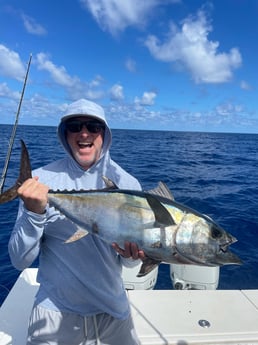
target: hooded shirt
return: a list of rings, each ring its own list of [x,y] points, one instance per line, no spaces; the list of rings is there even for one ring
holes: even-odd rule
[[[76,313],[83,316],[89,316],[101,313],[107,313],[116,318],[123,319],[127,318],[129,314],[129,306],[121,275],[122,264],[128,267],[132,267],[139,264],[139,260],[126,259],[120,256],[111,246],[95,236],[90,234],[75,242],[67,244],[63,243],[77,230],[76,225],[52,207],[47,206],[44,214],[37,214],[27,210],[21,200],[20,203],[17,218],[9,243],[9,254],[13,265],[20,270],[28,267],[39,257],[37,280],[40,284],[35,303],[52,310]],[[57,130],[58,136],[67,154],[61,159],[33,171],[33,176],[38,176],[40,182],[48,185],[51,190],[61,190],[100,189],[104,187],[103,175],[112,180],[121,189],[141,189],[139,182],[111,159],[109,152],[112,139],[111,132],[106,120],[103,108],[92,102],[82,99],[71,104],[62,118]],[[74,159],[66,139],[65,121],[72,117],[92,116],[105,124],[104,140],[99,160],[86,171]]]

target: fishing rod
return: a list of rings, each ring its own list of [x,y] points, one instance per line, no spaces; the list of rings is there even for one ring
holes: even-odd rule
[[[0,184],[0,194],[2,194],[6,177],[7,172],[10,160],[12,149],[15,137],[18,124],[19,116],[20,111],[23,98],[27,81],[28,76],[31,62],[32,56],[32,54],[30,54],[30,58],[29,59],[26,73],[23,85],[23,87],[19,104],[14,125],[12,131],[11,137],[10,138],[8,150],[5,163],[1,177]]]

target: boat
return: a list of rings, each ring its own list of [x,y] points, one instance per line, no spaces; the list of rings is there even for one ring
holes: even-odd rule
[[[124,284],[126,288],[134,322],[141,345],[199,345],[203,344],[216,345],[222,344],[247,345],[258,345],[258,290],[217,290],[219,275],[219,268],[179,265],[171,265],[170,273],[174,288],[170,290],[157,290],[153,289],[156,283],[158,268],[146,277],[137,277],[137,268],[123,271]],[[36,280],[37,268],[27,268],[22,272],[0,308],[0,345],[26,345],[26,339],[27,325],[34,298],[39,286]]]
[[[219,267],[205,267],[190,265],[178,265],[170,264],[170,274],[174,289],[168,290],[154,290],[157,281],[158,267],[146,276],[136,277],[140,267],[129,269],[124,268],[122,273],[125,288],[127,292],[136,329],[141,345],[225,345],[229,344],[240,345],[258,345],[258,290],[217,290],[219,279]],[[13,287],[4,301],[0,308],[0,345],[25,345],[28,321],[35,295],[39,287],[36,279],[37,275],[37,268],[28,268],[22,271]],[[4,169],[0,181],[0,193],[2,192],[18,121],[19,114],[31,61],[30,57],[15,122],[10,141]]]

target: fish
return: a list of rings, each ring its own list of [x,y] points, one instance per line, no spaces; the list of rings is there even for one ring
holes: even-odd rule
[[[221,266],[229,264],[242,265],[241,259],[235,254],[229,250],[229,246],[237,241],[235,237],[227,232],[209,217],[185,205],[176,202],[170,190],[164,183],[160,182],[157,187],[149,191],[119,189],[113,181],[103,176],[106,187],[99,190],[75,190],[71,191],[63,190],[48,190],[48,203],[74,223],[77,227],[77,231],[65,241],[65,246],[90,234],[97,237],[110,244],[117,243],[122,249],[126,241],[137,243],[139,249],[143,250],[145,254],[138,274],[139,278],[147,274],[161,263],[207,266]],[[24,181],[32,176],[29,154],[25,144],[21,139],[22,148],[21,152],[20,173],[15,185],[0,195],[0,204],[10,201],[17,197],[17,190]]]

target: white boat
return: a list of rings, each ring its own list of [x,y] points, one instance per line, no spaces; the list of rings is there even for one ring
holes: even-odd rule
[[[216,290],[218,271],[207,269],[212,278],[207,280],[209,284],[205,285],[198,277],[203,275],[204,269],[196,266],[188,269],[182,265],[177,267],[171,266],[171,275],[180,290],[152,290],[156,282],[157,271],[147,279],[141,278],[140,280],[132,279],[134,273],[130,270],[129,277],[125,271],[125,285],[128,289],[128,296],[136,329],[142,345],[199,345],[203,344],[216,345],[222,344],[247,345],[258,345],[258,290]],[[22,272],[0,309],[0,345],[25,345],[28,320],[34,297],[38,287],[36,280],[37,269],[29,268]],[[185,279],[190,271],[189,276],[195,277],[191,282]],[[199,290],[193,290],[194,285],[198,286]]]

